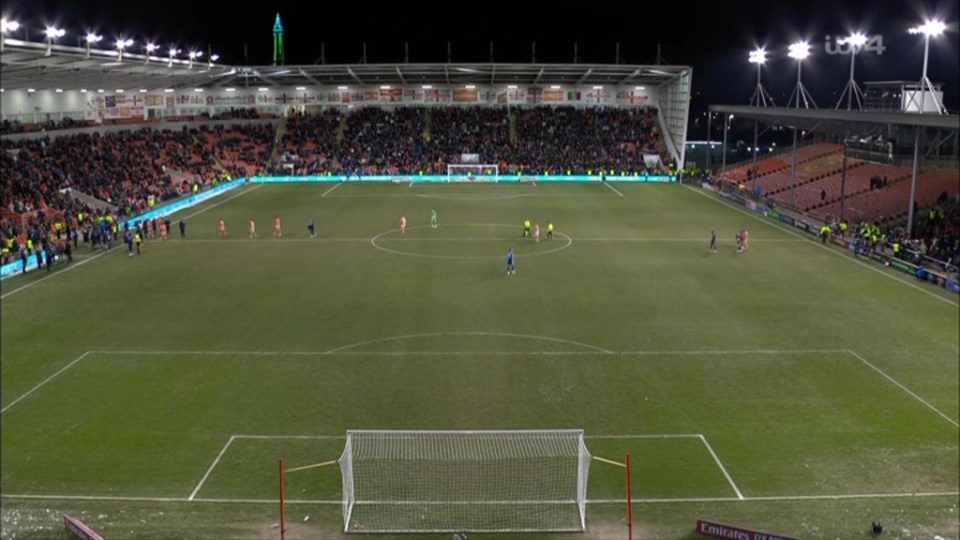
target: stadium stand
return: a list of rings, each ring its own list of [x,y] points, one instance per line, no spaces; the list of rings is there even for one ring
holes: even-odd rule
[[[780,171],[786,170],[787,181],[785,185],[789,186],[790,169],[792,165],[792,150],[788,150],[776,155],[758,159],[756,166],[756,176],[759,182],[764,176]],[[797,148],[798,173],[801,164],[842,152],[842,147],[837,144],[822,142],[815,142]],[[753,162],[749,160],[742,165],[729,169],[717,176],[725,181],[737,184],[751,179],[753,168]],[[784,182],[781,178],[771,184],[779,186]],[[765,187],[764,192],[769,192]]]
[[[467,107],[455,108],[400,107],[392,110],[365,106],[346,115],[332,110],[309,116],[295,116],[288,121],[282,151],[297,172],[355,174],[414,174],[419,172],[444,174],[448,164],[457,162],[463,153],[478,153],[483,163],[499,164],[503,172],[544,171],[584,173],[601,170],[634,173],[650,172],[644,160],[644,154],[663,155],[664,150],[655,128],[654,110],[596,109],[579,109],[571,107],[541,107],[511,112],[498,108]]]
[[[880,189],[868,190],[857,195],[847,198],[845,202],[844,217],[851,222],[864,221],[880,221],[907,215],[911,181],[909,175]],[[917,177],[916,204],[918,209],[933,205],[946,193],[947,198],[955,198],[960,191],[960,172],[955,169],[925,171]],[[839,200],[815,209],[813,214],[822,218],[839,215],[840,205]]]

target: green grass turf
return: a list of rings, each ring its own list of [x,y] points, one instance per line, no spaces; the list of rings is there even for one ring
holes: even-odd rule
[[[81,266],[14,278],[2,284],[2,538],[61,538],[60,514],[78,513],[110,538],[278,538],[275,500],[277,458],[292,466],[338,458],[346,429],[491,429],[584,428],[593,454],[619,460],[629,451],[633,459],[638,537],[691,538],[697,516],[754,526],[805,538],[864,538],[870,520],[883,520],[892,538],[958,538],[959,319],[956,297],[859,263],[684,186],[613,184],[622,196],[599,184],[515,185],[343,185],[252,185],[186,211],[189,240],[149,241],[143,256],[129,257],[121,250],[90,258]],[[290,538],[337,538],[341,526],[339,469],[330,467],[289,474]],[[587,533],[556,538],[624,538],[622,469],[595,461],[591,469]],[[537,244],[520,238],[524,218],[557,225],[556,239]],[[944,493],[938,496],[821,500],[804,496]],[[751,251],[734,254],[733,234],[742,225],[751,229]],[[712,228],[721,236],[721,253],[710,255],[705,248]],[[505,251],[517,251],[517,275],[505,276]],[[275,214],[284,218],[285,238],[272,238]],[[217,218],[226,218],[231,237],[216,239]],[[247,240],[247,220],[257,219],[260,239]],[[711,448],[745,498],[739,501]],[[316,218],[319,238],[309,239],[305,224]],[[439,211],[441,228],[429,229],[430,209]],[[406,236],[398,232],[401,213],[411,220]]]

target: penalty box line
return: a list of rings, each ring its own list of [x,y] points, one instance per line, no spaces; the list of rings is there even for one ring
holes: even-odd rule
[[[744,496],[704,435],[700,434],[640,434],[634,435],[613,434],[609,435],[584,435],[585,439],[603,440],[608,439],[628,440],[633,439],[697,439],[701,441],[735,493],[737,498],[729,500],[744,500]],[[233,434],[228,440],[217,455],[197,485],[186,500],[195,501],[197,495],[233,442],[238,439],[257,440],[283,440],[287,439],[308,440],[346,440],[346,435],[269,435]]]

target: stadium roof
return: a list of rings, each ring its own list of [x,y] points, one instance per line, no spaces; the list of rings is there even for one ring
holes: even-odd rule
[[[871,126],[881,124],[908,126],[918,126],[948,130],[960,130],[960,115],[921,114],[904,112],[821,109],[801,109],[778,107],[766,107],[719,105],[710,105],[709,111],[760,120],[771,124],[794,125],[802,129],[818,128],[822,130],[834,131],[846,129],[858,124]]]
[[[144,88],[148,89],[255,85],[259,86],[432,84],[441,85],[475,84],[484,85],[576,84],[581,85],[643,85],[660,86],[691,70],[688,66],[662,65],[507,63],[422,63],[255,66],[246,67],[211,64],[204,57],[192,62],[179,58],[171,62],[169,57],[124,53],[121,62],[116,50],[92,50],[89,54],[86,48],[6,39],[0,58],[0,73],[4,89]]]

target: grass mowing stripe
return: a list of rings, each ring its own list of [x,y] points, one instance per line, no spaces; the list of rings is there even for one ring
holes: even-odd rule
[[[868,361],[853,350],[848,350],[847,352],[860,360],[865,364],[911,396],[946,420],[954,426],[960,428],[960,424],[955,420],[951,418],[902,384]]]
[[[74,360],[35,386],[6,406],[0,409],[0,414],[4,413],[14,405],[27,397],[77,363],[91,353],[93,351],[86,351]]]
[[[792,235],[802,239],[827,251],[841,257],[849,262],[853,262],[867,269],[877,273],[895,281],[913,288],[954,307],[960,306],[960,303],[956,302],[927,290],[914,284],[887,273],[881,270],[856,259],[852,259],[837,251],[831,247],[818,243],[813,239],[804,236],[776,222],[771,222],[761,218],[759,216],[702,192],[702,190],[684,184],[685,187],[717,203],[730,208],[746,215],[769,226],[785,231]]]

